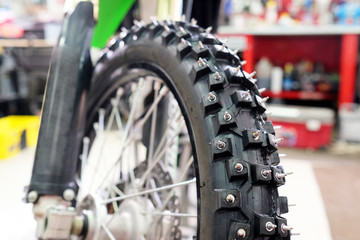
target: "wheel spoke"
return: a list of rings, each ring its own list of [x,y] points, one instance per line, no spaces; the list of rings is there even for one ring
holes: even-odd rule
[[[111,232],[106,226],[107,225],[103,224],[101,225],[107,235],[110,239],[111,240],[116,240],[116,239]]]
[[[165,212],[141,212],[144,214],[155,215],[159,216],[163,216],[180,217],[184,217],[197,218],[197,215],[184,213]]]
[[[186,181],[173,184],[165,186],[147,190],[136,193],[130,194],[127,195],[114,198],[111,198],[103,201],[102,204],[106,204],[110,203],[114,201],[120,201],[126,199],[144,195],[150,193],[157,192],[178,187],[191,184],[192,183],[196,182],[196,178],[193,178],[193,179]]]

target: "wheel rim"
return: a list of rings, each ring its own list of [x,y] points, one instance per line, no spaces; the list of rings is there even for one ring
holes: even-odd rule
[[[98,118],[93,125],[93,137],[85,137],[83,142],[82,165],[78,180],[79,188],[78,204],[83,206],[79,210],[95,211],[96,224],[92,228],[92,235],[87,238],[105,236],[116,239],[190,239],[197,234],[197,193],[191,144],[184,117],[174,96],[163,80],[157,77],[141,75],[142,77],[126,81],[117,81],[123,83],[117,88],[115,96],[111,100],[111,104],[99,109]],[[82,204],[89,195],[93,195],[101,203],[94,206],[106,206],[106,210],[95,209]],[[166,124],[162,124],[161,137],[155,132],[159,130],[159,114],[166,112]],[[144,145],[144,132],[148,134],[148,141]],[[165,104],[166,110],[162,109]]]

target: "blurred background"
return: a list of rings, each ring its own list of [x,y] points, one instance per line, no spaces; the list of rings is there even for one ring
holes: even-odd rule
[[[238,54],[248,63],[243,67],[249,72],[256,71],[258,88],[266,88],[261,96],[269,96],[268,107],[268,118],[278,127],[276,135],[285,138],[280,144],[283,153],[288,155],[281,160],[286,169],[296,173],[288,178],[288,184],[280,188],[280,194],[288,195],[289,201],[297,204],[288,215],[289,221],[301,235],[293,239],[316,240],[356,240],[360,238],[357,232],[360,222],[360,205],[357,201],[360,197],[360,56],[359,40],[360,28],[360,1],[356,0],[205,0],[138,0],[117,30],[123,26],[130,27],[134,18],[149,22],[149,16],[158,16],[160,20],[167,18],[180,19],[183,13],[188,21],[194,17],[201,27],[212,26],[218,37],[226,41],[228,47],[238,50]],[[0,234],[0,239],[33,239],[30,232],[34,231],[30,206],[20,201],[24,196],[23,187],[29,183],[43,97],[51,54],[59,33],[64,12],[64,0],[0,0],[0,188],[1,194],[0,207],[2,214],[0,221],[1,226],[27,226],[28,230],[18,233],[11,228]],[[121,7],[121,0],[112,3]]]

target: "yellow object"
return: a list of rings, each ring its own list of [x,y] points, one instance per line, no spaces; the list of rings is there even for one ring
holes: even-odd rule
[[[15,155],[22,149],[29,146],[35,146],[37,142],[38,132],[39,131],[40,119],[38,116],[9,116],[7,117],[0,118],[0,159],[5,159]]]

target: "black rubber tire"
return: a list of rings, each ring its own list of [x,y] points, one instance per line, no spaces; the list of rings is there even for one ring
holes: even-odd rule
[[[287,220],[279,215],[288,211],[287,198],[278,196],[277,187],[285,183],[285,178],[277,178],[277,173],[283,173],[282,167],[278,167],[279,158],[274,129],[271,122],[266,121],[265,107],[257,87],[249,75],[240,68],[240,58],[219,40],[199,26],[182,22],[155,22],[147,25],[139,23],[112,40],[101,59],[97,63],[89,97],[87,130],[91,128],[91,123],[97,118],[97,110],[107,102],[120,84],[118,79],[136,73],[135,69],[143,69],[163,78],[178,101],[188,127],[195,161],[199,204],[198,211],[198,224],[197,239],[205,240],[214,239],[290,239],[290,232],[281,228]],[[269,228],[269,222],[275,224],[277,228]],[[263,170],[272,170],[267,176]]]

